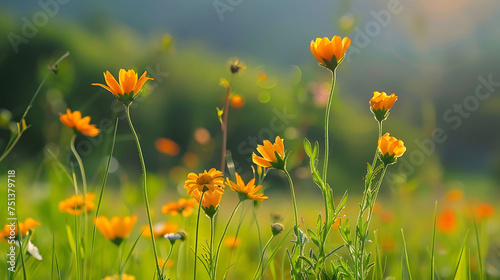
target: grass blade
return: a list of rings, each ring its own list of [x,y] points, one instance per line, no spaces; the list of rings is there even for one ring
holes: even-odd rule
[[[405,242],[404,232],[402,228],[401,227],[402,239],[403,239],[404,253],[405,262],[407,273],[409,275],[407,275],[410,280],[412,279],[411,274],[409,261],[408,257],[406,241]]]
[[[465,269],[467,269],[467,265],[463,265],[462,258],[466,247],[466,243],[468,234],[468,231],[467,231],[464,241],[461,247],[460,252],[457,263],[454,275],[454,279],[467,279],[463,277],[466,277],[467,273],[464,276],[462,271]],[[463,268],[460,270],[458,269]]]
[[[478,228],[477,229],[477,224],[473,213],[472,212],[472,217],[473,219],[475,232],[476,236],[477,248],[478,252],[479,268],[479,279],[482,280],[484,279],[484,265],[481,253],[481,245]]]
[[[434,215],[433,234],[432,238],[431,257],[431,278],[429,279],[434,280],[435,278],[435,248],[436,232],[437,214],[437,200],[435,203]]]

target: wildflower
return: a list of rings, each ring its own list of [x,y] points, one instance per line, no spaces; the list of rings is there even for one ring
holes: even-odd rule
[[[376,120],[380,122],[386,120],[389,115],[389,111],[398,98],[394,93],[389,96],[384,92],[381,93],[376,91],[373,94],[373,96],[369,102],[371,109],[372,113],[373,113]]]
[[[462,190],[458,189],[452,189],[448,191],[445,196],[445,199],[450,202],[455,202],[460,201],[463,199],[464,193]]]
[[[240,239],[236,237],[227,237],[224,243],[226,247],[233,249],[237,247],[241,244],[241,239]]]
[[[241,70],[247,69],[246,68],[246,66],[238,59],[234,59],[230,61],[230,70],[232,74],[236,74],[237,73]]]
[[[474,207],[474,216],[479,220],[493,216],[495,210],[493,206],[492,205],[487,203],[484,203]]]
[[[172,244],[173,244],[178,240],[184,241],[186,239],[187,235],[185,231],[183,230],[181,230],[175,233],[169,233],[164,235],[164,238],[168,239],[171,243]]]
[[[241,96],[237,95],[234,95],[231,99],[231,106],[235,109],[239,109],[243,108],[244,104],[244,102]]]
[[[254,163],[260,166],[265,167],[271,167],[275,168],[279,170],[283,170],[285,168],[286,162],[284,147],[283,141],[278,135],[275,139],[275,143],[273,145],[269,140],[264,140],[263,145],[258,145],[257,150],[261,155],[262,157],[257,156],[254,152],[252,155],[252,159]]]
[[[202,195],[203,195],[203,201],[201,202],[201,206],[205,213],[205,214],[211,218],[217,213],[222,196],[223,193],[218,191],[207,191],[203,194],[199,190],[195,188],[192,193],[192,195],[199,203]]]
[[[134,276],[123,273],[121,276],[117,275],[109,276],[106,277],[102,280],[135,280],[136,278]]]
[[[174,266],[175,262],[171,259],[168,259],[165,263],[165,260],[161,258],[159,258],[158,262],[160,266],[160,267],[164,267],[169,268]]]
[[[346,217],[337,217],[332,225],[332,227],[330,228],[334,229],[338,229],[340,224],[341,220],[345,218]]]
[[[82,118],[82,115],[80,111],[75,111],[72,113],[68,107],[66,114],[60,114],[60,121],[66,126],[70,128],[80,132],[82,134],[87,136],[94,137],[98,135],[100,131],[95,125],[91,125],[90,122],[91,118],[88,116]]]
[[[204,191],[214,191],[222,193],[225,190],[221,189],[224,187],[224,179],[221,171],[217,171],[214,167],[207,172],[206,170],[198,175],[194,173],[188,173],[188,178],[185,182],[184,188],[188,189],[188,195],[192,195],[193,190],[197,189],[200,193]]]
[[[155,148],[160,152],[166,155],[170,156],[174,156],[178,155],[180,151],[180,147],[177,143],[170,139],[164,138],[158,138],[155,142]]]
[[[161,208],[162,213],[167,214],[171,214],[169,215],[176,216],[179,212],[182,216],[186,217],[192,214],[194,208],[196,204],[196,200],[193,198],[188,199],[184,198],[180,198],[177,202],[172,201],[168,203]]]
[[[280,233],[284,230],[284,225],[280,223],[273,223],[271,226],[271,230],[274,236],[279,234]]]
[[[130,233],[132,229],[137,221],[137,215],[130,216],[132,217],[126,216],[122,218],[118,217],[114,217],[109,221],[107,217],[101,216],[94,219],[94,223],[101,233],[108,239],[117,245],[120,245],[124,238],[126,238]]]
[[[347,50],[352,42],[347,36],[342,39],[338,36],[334,36],[331,41],[326,37],[322,38],[318,38],[310,43],[310,49],[313,55],[314,55],[321,65],[333,71],[342,61]]]
[[[40,222],[31,218],[27,218],[22,222],[18,222],[13,225],[9,223],[4,225],[4,229],[0,232],[0,240],[8,243],[9,237],[15,236],[15,240],[19,238],[18,233],[19,235],[19,231],[23,237],[27,235],[29,231],[34,229],[36,226],[40,225]],[[15,232],[12,234],[10,233]]]
[[[386,133],[385,135],[379,138],[378,143],[378,147],[381,154],[379,156],[382,162],[386,165],[392,164],[396,162],[396,158],[402,156],[406,150],[403,140],[399,140],[394,137],[389,136],[389,133]]]
[[[178,229],[178,225],[174,223],[166,223],[168,222],[162,223],[161,222],[156,224],[153,227],[153,234],[155,238],[160,237],[161,237],[167,234],[176,232]],[[141,229],[143,232],[143,237],[151,237],[151,234],[148,225],[144,225]]]
[[[148,80],[153,80],[153,78],[147,77],[147,71],[144,72],[142,76],[138,79],[138,76],[134,70],[130,70],[120,69],[119,74],[119,84],[116,80],[112,74],[107,70],[104,74],[106,85],[98,83],[91,83],[95,86],[100,86],[111,92],[113,94],[123,103],[127,106],[131,103],[138,94],[144,84]]]
[[[263,185],[255,186],[255,179],[251,179],[246,185],[238,173],[235,173],[236,179],[236,183],[232,181],[227,178],[226,181],[226,185],[230,187],[234,191],[238,193],[239,198],[241,201],[249,199],[256,201],[262,201],[269,198],[261,193],[257,193],[262,187]]]
[[[95,193],[86,193],[85,198],[81,195],[73,195],[69,198],[60,202],[59,205],[59,210],[62,212],[66,212],[72,215],[81,215],[84,211],[89,212],[94,208],[94,204],[93,200],[95,199]]]
[[[449,209],[444,211],[437,217],[437,229],[445,233],[450,233],[456,230],[456,216],[453,210]]]

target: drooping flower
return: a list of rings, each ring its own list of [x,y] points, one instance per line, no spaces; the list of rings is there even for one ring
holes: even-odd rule
[[[373,94],[373,96],[369,102],[370,107],[372,112],[373,113],[376,120],[380,122],[386,120],[389,115],[389,111],[393,105],[396,101],[398,97],[393,93],[390,95],[388,95],[384,92],[381,93],[376,91]]]
[[[125,238],[129,235],[137,221],[137,215],[130,216],[126,216],[122,218],[120,217],[114,217],[110,220],[104,216],[100,216],[94,219],[94,223],[101,233],[108,239],[117,245],[120,245],[124,238]]]
[[[201,203],[201,206],[207,216],[211,218],[217,213],[222,196],[223,192],[213,191],[206,191],[204,194],[197,189],[195,188],[192,193],[193,199],[194,197],[199,204],[202,195],[203,195],[203,199]]]
[[[193,209],[197,203],[195,199],[193,198],[188,199],[184,198],[180,198],[177,202],[173,201],[170,202],[165,205],[161,208],[162,213],[167,214],[171,214],[169,215],[175,216],[180,213],[182,216],[186,217],[192,214],[193,213]]]
[[[387,165],[392,164],[396,162],[396,158],[402,156],[406,150],[406,148],[403,141],[395,138],[396,137],[389,136],[389,133],[387,133],[378,139],[378,147],[380,152],[379,156],[382,162]]]
[[[322,38],[318,38],[310,43],[310,49],[312,53],[322,66],[334,71],[337,66],[341,63],[347,50],[351,44],[351,40],[347,37],[342,38],[338,36],[334,36],[331,40],[326,37]]]
[[[241,244],[241,239],[238,239],[240,238],[230,236],[230,237],[225,238],[225,240],[224,242],[225,246],[231,249],[233,249],[237,247]]]
[[[262,185],[255,186],[255,179],[251,179],[246,185],[238,173],[235,173],[236,179],[236,183],[232,181],[227,178],[226,181],[226,185],[230,187],[234,191],[238,193],[239,198],[241,201],[249,199],[256,201],[263,201],[264,199],[268,199],[268,197],[263,195],[263,193],[257,193],[262,187]]]
[[[85,198],[81,195],[73,195],[69,198],[60,202],[59,205],[59,210],[62,212],[66,212],[72,215],[81,215],[84,211],[89,212],[94,208],[94,204],[93,200],[95,199],[95,195],[96,194],[92,193],[85,194]]]
[[[174,223],[169,223],[167,222],[163,223],[162,222],[155,224],[153,227],[153,233],[155,238],[161,237],[167,234],[177,232],[178,228],[178,225]],[[143,232],[142,236],[145,237],[150,238],[151,236],[150,230],[148,225],[144,225],[141,229]]]
[[[194,173],[188,173],[188,178],[185,182],[184,188],[188,189],[188,195],[192,195],[193,190],[197,189],[200,193],[204,191],[214,191],[222,193],[224,185],[224,179],[221,171],[217,171],[214,167],[207,172],[206,170],[198,175]]]
[[[283,170],[286,164],[285,154],[283,140],[278,136],[276,136],[274,145],[268,140],[264,140],[263,143],[265,145],[258,145],[257,150],[261,155],[262,157],[257,156],[254,152],[252,155],[252,159],[254,163],[260,166],[265,167],[272,167],[281,170]]]
[[[60,114],[60,121],[66,126],[72,129],[74,129],[82,134],[87,136],[94,137],[98,135],[100,131],[95,125],[91,125],[90,122],[91,118],[88,116],[82,118],[82,115],[80,111],[76,111],[72,112],[68,107],[66,114]]]
[[[451,233],[455,231],[457,225],[456,216],[454,211],[450,209],[443,211],[437,218],[436,225],[437,229],[445,233]]]
[[[106,85],[98,83],[91,83],[95,86],[100,86],[111,92],[113,94],[123,103],[126,105],[130,104],[138,94],[147,80],[153,80],[153,78],[147,77],[147,71],[144,72],[142,76],[138,79],[137,73],[132,69],[127,71],[124,69],[120,69],[119,74],[119,84],[116,80],[112,74],[108,70],[104,74]]]
[[[27,235],[29,231],[29,230],[33,230],[35,227],[40,225],[40,222],[29,217],[24,220],[24,222],[18,222],[14,224],[9,223],[5,224],[3,229],[0,233],[0,240],[6,242],[10,239],[12,238],[17,239],[18,237],[19,231],[23,237]]]

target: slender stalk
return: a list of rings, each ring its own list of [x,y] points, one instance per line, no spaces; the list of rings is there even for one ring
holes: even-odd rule
[[[331,107],[332,102],[334,94],[335,85],[336,77],[336,72],[332,70],[332,84],[327,105],[325,116],[325,153],[324,158],[323,177],[323,182],[327,183],[326,182],[327,174],[328,163],[329,151],[329,139],[328,135],[329,129],[329,118]]]
[[[163,264],[162,269],[162,273],[163,275],[164,271],[166,265],[172,254],[173,250],[174,244],[171,243],[170,249],[167,257],[164,263]]]
[[[155,242],[152,222],[149,203],[147,192],[146,175],[146,169],[141,147],[138,137],[131,120],[130,115],[130,111],[129,106],[125,106],[126,110],[127,120],[134,137],[137,147],[142,169],[142,182],[144,199],[147,215],[150,232],[151,236],[151,240],[155,262],[157,272],[159,280],[163,279],[163,275],[161,274],[161,270],[159,266],[158,259],[157,251]]]
[[[252,207],[253,217],[255,221],[257,229],[258,234],[259,246],[260,251],[264,250],[263,249],[262,244],[262,240],[261,235],[260,228],[257,217],[255,207]],[[264,271],[263,272],[263,267],[262,270],[262,275]]]
[[[298,221],[298,215],[296,203],[296,199],[293,184],[293,182],[290,175],[286,169],[283,170],[289,182],[292,199],[293,206],[294,210],[294,217],[295,225],[297,228],[298,229],[299,222]]]
[[[198,256],[197,258],[198,244],[198,239],[199,227],[200,213],[202,205],[203,199],[205,192],[204,190],[200,198],[197,216],[196,228],[195,245],[195,250],[194,269],[194,280],[196,280],[197,272],[197,262]]]
[[[123,241],[118,247],[118,257],[119,271],[118,276],[119,274],[119,279],[121,280],[123,277],[122,259],[123,245],[124,242]]]
[[[214,265],[213,260],[213,250],[214,244],[215,226],[215,220],[213,216],[211,217],[210,218],[211,231],[210,240],[210,256],[211,264],[209,265],[213,266]]]
[[[382,136],[382,122],[380,121],[378,121],[378,127],[379,131],[378,135],[379,135],[377,140],[381,138]],[[378,148],[377,146],[377,149],[376,149],[372,165],[372,169],[376,168],[375,167],[376,161],[377,163]]]
[[[225,170],[225,158],[226,154],[227,138],[227,125],[228,117],[229,99],[232,86],[235,74],[233,73],[231,76],[230,82],[228,87],[227,88],[225,103],[223,117],[223,121],[221,125],[222,130],[223,134],[222,153],[221,156],[221,166],[220,170],[224,176]]]
[[[233,210],[227,223],[221,236],[216,252],[215,257],[214,274],[214,279],[216,279],[216,275],[218,262],[219,255],[221,246],[228,229],[230,223],[239,207],[242,202],[241,200],[240,200]]]
[[[259,277],[260,276],[262,280],[263,271],[264,273],[263,268],[259,275],[259,269],[260,271],[261,269],[263,260],[265,253],[267,249],[267,248],[274,238],[276,236],[273,234],[265,245],[262,251],[257,269],[252,279],[258,279]]]

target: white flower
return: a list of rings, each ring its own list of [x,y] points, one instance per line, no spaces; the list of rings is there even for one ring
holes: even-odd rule
[[[181,234],[177,233],[169,233],[164,235],[165,238],[171,241],[175,241],[182,238]]]
[[[27,249],[27,252],[32,255],[32,256],[38,260],[42,261],[42,256],[41,256],[37,247],[30,241],[29,241]]]

